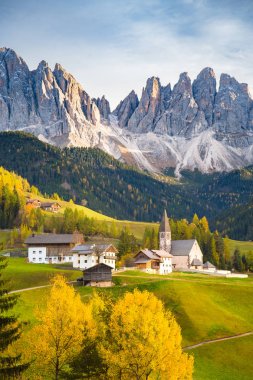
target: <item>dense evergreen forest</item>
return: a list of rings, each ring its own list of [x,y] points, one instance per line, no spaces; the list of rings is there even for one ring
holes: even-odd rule
[[[139,171],[120,162],[98,149],[82,148],[70,148],[60,149],[44,143],[33,136],[22,133],[5,132],[0,134],[0,165],[17,173],[39,188],[41,192],[51,194],[56,192],[62,197],[67,200],[71,199],[90,208],[116,218],[123,219],[145,221],[158,221],[162,210],[166,207],[171,217],[178,219],[186,218],[190,220],[195,213],[208,218],[212,229],[216,228],[234,238],[243,239],[253,239],[253,229],[246,231],[246,227],[237,229],[234,223],[238,212],[243,215],[245,221],[251,218],[249,212],[253,197],[253,167],[226,173],[216,173],[208,175],[203,175],[198,172],[183,172],[180,181],[166,177],[164,182],[146,173]]]

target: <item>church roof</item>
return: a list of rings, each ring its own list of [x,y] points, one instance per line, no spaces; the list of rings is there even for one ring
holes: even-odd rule
[[[195,239],[192,239],[188,240],[175,240],[171,242],[171,254],[174,256],[188,256],[196,240]]]
[[[159,232],[171,232],[169,221],[166,210],[164,210],[164,213],[161,221],[160,226]]]

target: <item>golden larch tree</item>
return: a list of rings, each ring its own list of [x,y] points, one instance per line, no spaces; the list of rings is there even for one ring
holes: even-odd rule
[[[59,379],[60,373],[71,360],[81,349],[83,338],[83,334],[84,330],[94,328],[93,323],[91,309],[83,304],[79,294],[76,294],[74,288],[68,285],[64,277],[58,274],[52,281],[52,287],[44,310],[37,311],[38,324],[31,330],[31,340],[34,341],[32,350],[35,357],[35,365],[50,373],[53,379]]]
[[[146,380],[150,379],[169,380],[188,380],[192,379],[193,365],[193,357],[182,352],[181,342],[182,340],[180,328],[170,311],[166,311],[161,301],[156,298],[153,294],[146,291],[142,292],[136,290],[132,293],[126,293],[124,297],[117,302],[113,308],[109,324],[108,335],[107,341],[101,342],[101,353],[109,368],[108,374],[108,378],[118,380]]]

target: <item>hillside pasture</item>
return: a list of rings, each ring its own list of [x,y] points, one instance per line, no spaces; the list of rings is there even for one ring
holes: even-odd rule
[[[153,293],[164,302],[166,308],[172,311],[181,327],[184,347],[205,341],[243,333],[253,330],[253,321],[252,306],[249,300],[253,299],[253,279],[227,279],[187,273],[173,273],[167,276],[151,275],[136,271],[120,272],[114,276],[115,286],[110,288],[92,288],[75,285],[76,291],[80,293],[82,299],[85,303],[92,296],[94,291],[110,295],[116,299],[121,296],[127,291],[132,291],[136,288],[149,291]],[[250,358],[253,346],[253,336],[209,344],[189,351],[195,355],[195,365],[194,380],[232,380],[236,379],[245,380],[252,379],[252,364]],[[35,323],[34,310],[38,307],[44,307],[50,288],[45,288],[22,292],[15,310],[22,320],[27,322],[27,330]],[[15,259],[9,267],[9,272],[19,277],[18,263],[21,271],[25,269],[27,274],[42,272],[43,279],[39,283],[43,283],[55,273],[60,273],[59,268],[51,268],[46,265],[31,265],[25,264]],[[80,277],[80,272],[64,269],[60,270],[72,280],[78,273]],[[23,279],[22,286],[28,282]]]
[[[246,254],[250,251],[253,251],[253,242],[251,241],[240,241],[229,239],[229,248],[232,255],[236,248],[238,248],[243,256],[244,253],[245,254]]]
[[[27,262],[26,258],[8,258],[8,265],[4,272],[4,278],[8,280],[11,290],[25,289],[26,288],[46,285],[49,284],[51,278],[57,274],[62,274],[70,281],[76,280],[81,275],[80,271],[72,269],[72,267],[60,266],[59,264],[58,266],[49,264],[35,264]]]

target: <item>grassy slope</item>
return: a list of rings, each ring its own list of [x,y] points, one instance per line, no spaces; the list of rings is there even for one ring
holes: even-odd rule
[[[48,284],[51,278],[55,275],[59,273],[63,274],[70,280],[74,280],[80,276],[81,272],[72,269],[69,269],[63,266],[62,267],[58,266],[41,264],[37,264],[27,263],[25,258],[10,258],[8,261],[8,265],[3,276],[10,281],[10,286],[12,290],[21,289],[39,286]]]
[[[252,307],[249,301],[253,296],[253,279],[249,278],[245,280],[217,278],[202,275],[175,273],[169,276],[152,276],[133,271],[121,273],[116,277],[116,282],[120,285],[113,288],[99,289],[99,292],[111,293],[116,297],[137,287],[142,290],[153,291],[175,315],[182,329],[183,341],[184,346],[206,340],[245,332],[253,329],[253,322]],[[231,341],[212,344],[193,350],[195,357],[195,371],[194,380],[241,379],[252,379],[252,366],[249,362],[250,351],[253,346],[253,338],[249,337]],[[21,294],[16,310],[22,320],[35,323],[33,312],[35,307],[44,305],[50,288],[45,288],[26,292]],[[43,281],[59,270],[48,267],[22,263],[19,259],[11,259],[12,263],[9,268],[9,273],[16,275],[22,285],[27,284],[28,276],[33,276],[39,281],[37,277],[39,273],[44,277]],[[92,295],[93,289],[82,287],[76,287],[84,302]],[[65,271],[71,277],[81,272]],[[26,270],[26,277],[20,274],[22,270]],[[20,271],[17,269],[20,264]]]
[[[60,209],[58,213],[54,214],[48,212],[44,213],[49,217],[53,215],[57,217],[63,214],[66,208],[70,208],[74,210],[83,211],[84,215],[89,218],[93,218],[100,223],[105,222],[109,224],[114,223],[120,230],[126,227],[129,231],[135,235],[137,239],[142,239],[144,233],[145,227],[153,227],[158,230],[159,226],[157,223],[139,222],[135,222],[123,220],[118,220],[99,213],[88,208],[80,205],[75,204],[71,202],[61,201],[56,201],[56,202],[60,204],[62,208]],[[42,202],[51,202],[55,200],[51,199],[29,194],[30,198],[40,199]],[[0,238],[1,240],[1,233]]]
[[[229,248],[232,254],[236,248],[240,248],[239,249],[241,253],[241,254],[245,254],[249,251],[253,251],[253,242],[251,241],[239,241],[230,239],[229,242]]]
[[[253,363],[252,359],[253,345],[253,336],[249,336],[233,340],[210,344],[193,350],[190,352],[194,355],[195,363],[194,380],[251,380],[253,377]]]

